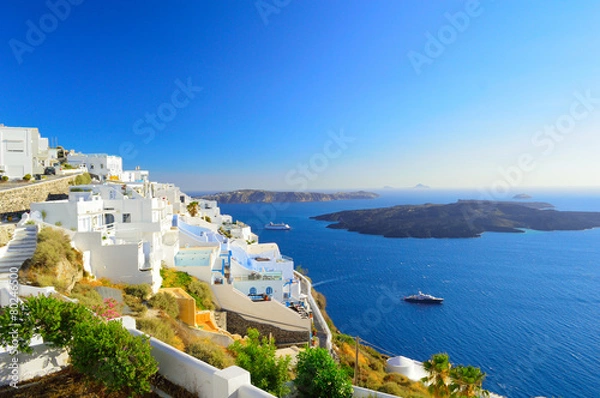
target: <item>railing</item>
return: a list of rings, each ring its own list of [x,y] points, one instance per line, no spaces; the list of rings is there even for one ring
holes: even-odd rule
[[[236,282],[248,281],[271,280],[282,280],[282,273],[280,272],[273,272],[275,273],[258,274],[251,276],[252,275],[246,276],[241,276],[235,277],[232,279]]]
[[[317,304],[312,295],[312,286],[310,281],[301,274],[294,270],[294,273],[301,281],[307,288],[307,297],[316,321],[320,323],[322,328],[326,335],[326,341],[325,345],[326,349],[330,352],[332,351],[332,334]]]

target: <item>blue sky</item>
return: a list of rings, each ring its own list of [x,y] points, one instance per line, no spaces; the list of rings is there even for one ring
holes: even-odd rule
[[[0,123],[10,126],[38,127],[43,137],[57,137],[60,145],[90,153],[122,154],[126,168],[147,168],[154,179],[176,183],[188,190],[223,190],[245,188],[300,190],[407,187],[422,183],[435,187],[477,187],[498,193],[529,186],[600,186],[600,74],[599,2],[531,1],[525,6],[522,2],[318,1],[279,0],[214,2],[202,1],[127,1],[60,0],[20,2],[16,0],[3,3],[3,22],[0,27]]]

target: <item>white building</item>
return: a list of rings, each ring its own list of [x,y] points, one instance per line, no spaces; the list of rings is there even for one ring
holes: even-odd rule
[[[48,146],[48,139],[41,137],[38,128],[8,127],[0,124],[0,174],[8,176],[10,178],[21,178],[26,175],[43,174],[45,167],[51,166],[55,160],[51,156]]]
[[[110,181],[108,180],[121,181],[123,171],[122,164],[122,158],[119,156],[104,154],[86,154],[74,152],[67,155],[67,162],[74,166],[78,166],[82,165],[86,167],[90,175],[97,177],[101,181]]]
[[[149,170],[142,170],[138,167],[134,170],[126,170],[121,173],[121,182],[140,183],[149,182]]]
[[[248,241],[254,241],[259,239],[244,225],[228,230],[233,236],[229,239],[218,232],[223,231],[226,224],[219,225],[204,222],[198,217],[179,217],[177,223],[179,230],[180,251],[175,255],[175,269],[189,273],[210,284],[231,284],[238,291],[252,300],[261,300],[267,297],[272,300],[287,304],[304,302],[304,298],[301,293],[300,284],[293,272],[294,264],[292,259],[281,254],[276,243],[263,244],[253,243],[248,245]]]

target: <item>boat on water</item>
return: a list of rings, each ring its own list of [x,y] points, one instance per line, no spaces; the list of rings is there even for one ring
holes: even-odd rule
[[[266,224],[264,228],[266,229],[273,230],[288,230],[292,228],[287,224],[283,223],[275,223],[271,222],[268,224]]]
[[[431,295],[427,294],[423,294],[420,290],[419,293],[415,295],[412,295],[404,297],[404,301],[411,302],[411,303],[434,304],[440,304],[442,303],[444,299],[442,298],[435,297]]]

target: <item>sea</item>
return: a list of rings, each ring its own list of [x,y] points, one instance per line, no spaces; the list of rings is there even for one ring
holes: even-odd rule
[[[399,204],[452,203],[459,199],[491,199],[479,191],[457,190],[406,189],[381,191],[378,199],[299,203],[220,204],[222,212],[250,225],[261,242],[277,242],[282,253],[293,258],[295,265],[307,270],[315,288],[327,297],[327,312],[341,332],[356,336],[387,355],[400,355],[423,361],[440,352],[448,352],[451,363],[478,366],[487,374],[483,387],[493,392],[512,398],[549,397],[600,397],[600,229],[544,232],[528,230],[523,233],[484,233],[480,238],[448,239],[387,238],[327,228],[328,223],[309,217],[336,211],[390,206]],[[600,190],[531,190],[532,201],[545,201],[564,211],[600,211]],[[444,304],[426,306],[407,303],[401,298],[419,291],[444,298]],[[293,229],[287,231],[264,230],[264,225],[271,221],[288,223]]]

